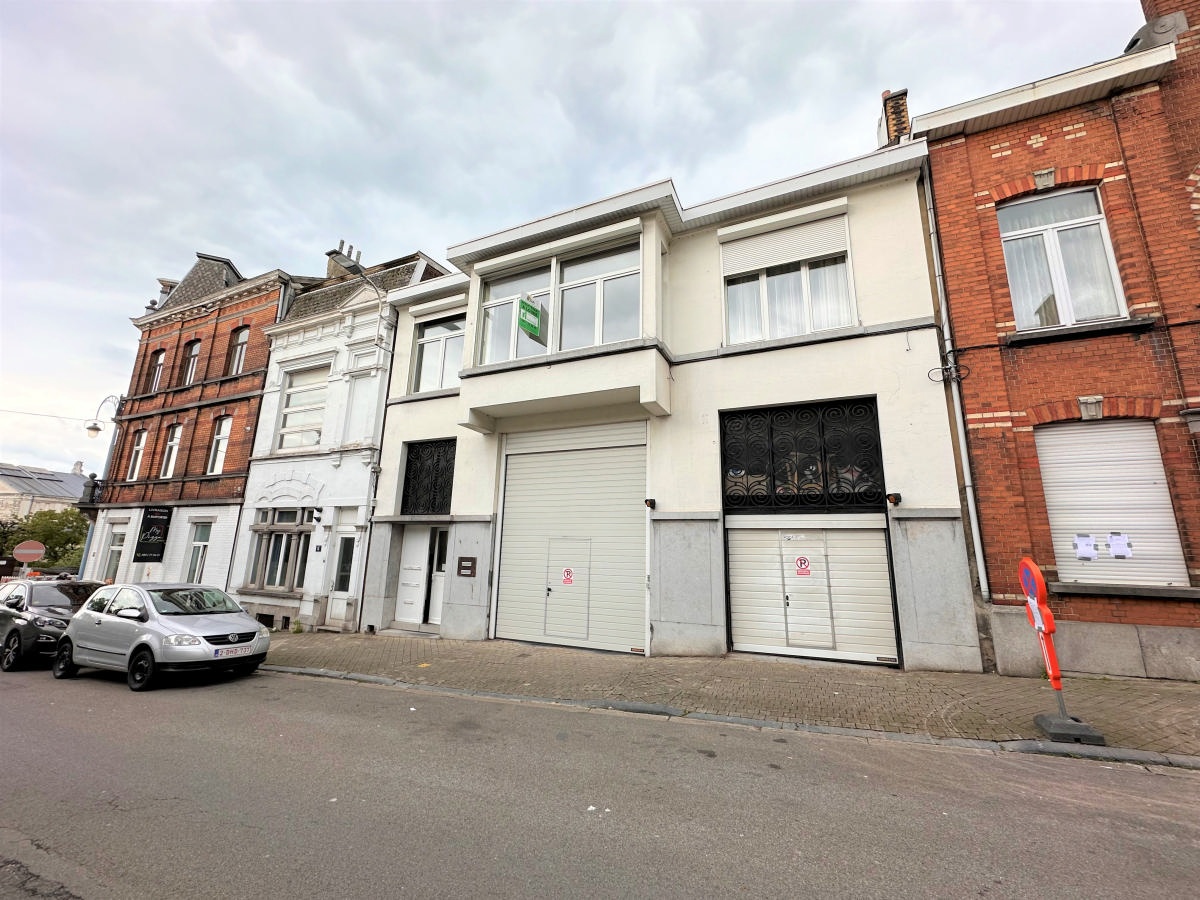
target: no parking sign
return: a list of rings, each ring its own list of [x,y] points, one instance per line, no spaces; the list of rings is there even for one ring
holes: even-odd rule
[[[799,556],[795,558],[796,576],[811,576],[810,560],[804,556]]]

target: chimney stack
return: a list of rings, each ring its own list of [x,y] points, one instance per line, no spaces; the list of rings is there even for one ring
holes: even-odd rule
[[[902,138],[910,134],[910,122],[908,113],[907,98],[907,88],[894,92],[886,89],[882,95],[883,112],[879,125],[878,138],[881,146],[892,146],[898,144]]]

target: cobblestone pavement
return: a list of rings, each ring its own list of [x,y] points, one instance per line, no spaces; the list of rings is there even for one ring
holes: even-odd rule
[[[377,677],[410,685],[558,701],[605,701],[619,707],[670,709],[670,714],[724,716],[798,726],[906,734],[928,738],[994,742],[1045,741],[1033,717],[1059,711],[1053,689],[1046,680],[979,674],[905,672],[879,667],[738,654],[721,657],[646,657],[498,640],[463,641],[381,635],[316,633],[273,635],[267,666]],[[1069,676],[1063,680],[1067,711],[1101,733],[1112,748],[1200,758],[1200,684],[1146,679]]]

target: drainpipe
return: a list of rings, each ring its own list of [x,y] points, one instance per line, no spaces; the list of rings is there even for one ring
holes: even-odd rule
[[[984,556],[964,419],[962,398],[957,377],[952,372],[949,377],[951,389],[955,428],[963,470],[964,488],[976,564],[982,598],[986,601],[990,600],[990,590]],[[941,259],[932,194],[932,183],[929,162],[927,157],[922,166],[923,186],[928,219],[928,236],[932,246],[940,316],[942,321],[943,358],[948,361],[956,361]]]

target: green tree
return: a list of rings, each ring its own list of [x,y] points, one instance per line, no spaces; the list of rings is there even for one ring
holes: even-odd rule
[[[14,544],[27,540],[38,541],[46,547],[45,558],[40,561],[42,565],[53,566],[68,564],[71,559],[77,560],[88,531],[88,519],[76,509],[45,510],[34,513],[20,520],[14,536]]]
[[[10,555],[12,550],[19,541],[16,537],[20,526],[20,520],[12,519],[0,519],[0,557],[5,557]]]

